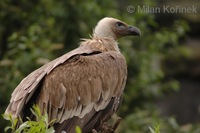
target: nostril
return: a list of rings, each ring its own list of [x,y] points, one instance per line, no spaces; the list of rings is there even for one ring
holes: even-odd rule
[[[133,27],[131,26],[129,26],[129,30],[133,29]]]
[[[131,26],[128,27],[129,30],[133,30],[133,27]]]

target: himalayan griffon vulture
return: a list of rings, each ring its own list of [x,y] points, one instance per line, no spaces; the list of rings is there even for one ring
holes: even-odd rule
[[[127,76],[127,65],[124,57],[120,52],[117,41],[121,37],[133,35],[134,36],[140,35],[140,30],[135,27],[127,25],[126,23],[114,18],[106,17],[99,21],[93,32],[91,39],[85,39],[81,42],[79,47],[64,55],[50,62],[29,74],[26,78],[23,79],[13,92],[8,106],[4,114],[11,114],[15,118],[21,117],[24,121],[27,116],[30,116],[30,108],[33,104],[37,104],[42,112],[46,111],[48,115],[49,121],[56,119],[55,123],[53,125],[57,133],[64,131],[68,133],[74,133],[75,127],[77,125],[81,128],[83,133],[88,133],[94,129],[98,131],[101,122],[104,122],[108,120],[112,114],[116,112],[121,102],[123,91],[124,90]]]

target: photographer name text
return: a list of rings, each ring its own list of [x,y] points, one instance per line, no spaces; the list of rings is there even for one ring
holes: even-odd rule
[[[198,13],[197,11],[197,7],[193,5],[191,6],[180,6],[182,5],[176,6],[164,5],[161,7],[157,7],[146,5],[139,6],[139,5],[135,7],[136,6],[130,5],[127,7],[127,11],[130,13],[138,12],[139,13]]]

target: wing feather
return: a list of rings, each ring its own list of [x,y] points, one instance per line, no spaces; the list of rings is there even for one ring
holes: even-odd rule
[[[100,50],[86,46],[82,46],[52,61],[43,66],[29,74],[26,78],[23,79],[17,87],[16,87],[11,96],[10,103],[7,108],[5,112],[5,114],[12,114],[15,118],[19,116],[27,103],[31,98],[35,92],[39,89],[38,87],[45,76],[49,74],[55,68],[69,59],[73,56],[75,55],[82,54],[89,54]],[[19,94],[20,92],[20,96]]]
[[[79,47],[73,51],[45,65],[33,72],[29,75],[18,85],[13,93],[8,107],[5,113],[12,113],[16,117],[22,114],[25,107],[33,96],[36,96],[37,100],[35,101],[43,111],[47,111],[51,120],[56,118],[58,123],[62,123],[62,122],[75,116],[82,118],[93,110],[98,111],[103,110],[110,102],[113,97],[116,97],[116,99],[120,99],[125,85],[126,80],[127,68],[125,60],[123,56],[118,52],[113,51],[105,52],[97,54],[91,54],[99,50],[85,47]],[[116,100],[113,106],[117,106],[115,108],[119,107],[119,100]],[[35,94],[40,88],[39,94],[35,95]]]
[[[50,73],[46,76],[44,80],[44,85],[41,87],[46,91],[40,93],[53,93],[52,98],[57,101],[60,102],[60,96],[56,93],[61,93],[59,88],[60,84],[65,87],[66,92],[62,92],[66,95],[65,97],[65,106],[60,107],[65,108],[62,114],[62,118],[57,122],[61,123],[65,120],[77,116],[81,118],[91,111],[93,109],[97,111],[104,109],[109,103],[112,97],[116,97],[120,98],[124,88],[124,84],[126,76],[126,63],[124,57],[120,53],[114,52],[106,52],[98,54],[85,56],[86,55],[81,55],[75,60],[71,61],[67,61],[61,65],[57,67]],[[50,102],[51,106],[59,108],[59,103],[55,102]],[[38,97],[38,102],[43,102],[42,97]],[[56,118],[61,116],[58,111]]]

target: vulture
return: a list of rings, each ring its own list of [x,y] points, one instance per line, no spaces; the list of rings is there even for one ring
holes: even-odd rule
[[[4,114],[10,114],[15,118],[20,118],[23,120],[27,120],[26,118],[31,116],[30,108],[35,104],[40,108],[41,112],[47,112],[49,121],[56,119],[53,125],[56,133],[66,132],[67,133],[74,133],[76,125],[80,127],[83,133],[87,133],[93,130],[99,131],[100,123],[108,121],[112,114],[117,111],[122,100],[122,97],[126,82],[127,76],[127,67],[125,58],[121,53],[118,46],[118,39],[125,36],[140,36],[140,31],[137,27],[131,26],[117,19],[109,17],[105,17],[98,22],[90,39],[82,39],[79,47],[48,63],[31,73],[21,81],[19,85],[16,87],[11,96],[10,102]]]

